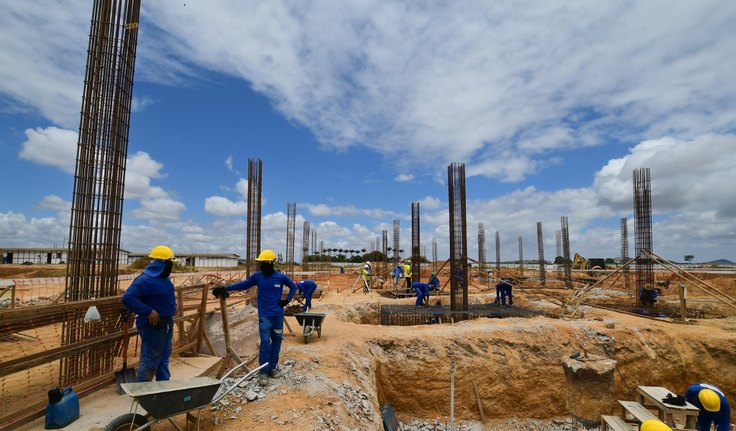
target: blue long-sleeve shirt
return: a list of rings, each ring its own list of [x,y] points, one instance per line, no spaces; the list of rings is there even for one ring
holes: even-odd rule
[[[137,315],[136,324],[138,328],[148,325],[148,315],[155,309],[161,318],[173,317],[176,313],[176,302],[173,284],[168,277],[162,275],[166,262],[156,259],[149,264],[141,275],[135,279],[122,296],[122,301],[125,307]]]
[[[393,278],[402,278],[404,274],[404,271],[402,267],[398,266],[396,267],[395,267],[392,273]]]
[[[428,284],[432,286],[433,289],[438,290],[439,288],[440,282],[437,276],[435,275],[436,276],[432,276],[429,281]]]
[[[309,280],[304,280],[296,283],[298,288],[302,295],[306,298],[307,296],[311,297],[315,290],[316,290],[317,286],[316,282]]]
[[[717,431],[729,431],[730,423],[730,409],[728,401],[722,391],[716,387],[708,384],[692,384],[687,390],[685,394],[686,400],[700,409],[698,420],[699,429],[704,430],[709,430],[711,422],[715,424]],[[721,405],[719,412],[711,412],[705,409],[699,399],[698,394],[702,389],[708,389],[712,390],[719,396]]]
[[[259,315],[266,316],[284,316],[284,309],[277,304],[281,298],[284,286],[289,286],[289,292],[286,300],[291,301],[296,293],[297,287],[291,279],[285,274],[279,272],[275,272],[268,278],[260,271],[253,274],[245,280],[225,287],[227,291],[240,290],[245,290],[254,286],[258,286],[257,295],[257,304]]]

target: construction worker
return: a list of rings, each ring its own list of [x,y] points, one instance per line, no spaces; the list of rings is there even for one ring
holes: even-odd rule
[[[394,288],[398,288],[400,284],[400,280],[403,278],[404,272],[403,268],[401,264],[397,264],[397,266],[393,269],[392,273],[392,277],[394,282]]]
[[[639,431],[673,431],[670,427],[661,421],[657,419],[650,419],[643,421],[639,428]]]
[[[372,269],[370,261],[368,261],[364,266],[362,272],[362,277],[364,285],[364,294],[366,294],[370,292],[370,286],[372,278]]]
[[[304,300],[305,305],[304,312],[308,312],[312,308],[311,301],[312,296],[317,287],[317,283],[312,280],[303,280],[296,283],[298,290],[302,296]]]
[[[431,290],[439,290],[440,282],[440,281],[436,275],[435,272],[431,272],[429,281],[427,282],[430,286]]]
[[[691,385],[684,394],[686,401],[694,405],[700,409],[698,417],[698,430],[703,431],[711,430],[711,423],[715,425],[716,431],[729,431],[730,423],[730,409],[729,404],[723,392],[718,388],[712,385],[703,383]]]
[[[122,303],[129,310],[136,314],[136,325],[139,331],[141,340],[141,351],[139,365],[136,378],[138,382],[152,381],[154,377],[158,381],[170,380],[169,360],[172,348],[173,326],[173,318],[176,314],[177,307],[174,290],[174,286],[169,277],[176,259],[172,249],[163,245],[158,245],[152,249],[148,256],[151,260],[141,275],[134,280],[122,296]]]
[[[229,292],[245,290],[257,285],[257,300],[260,342],[259,359],[259,365],[269,364],[261,370],[258,381],[260,385],[267,385],[267,376],[274,378],[278,377],[278,365],[280,349],[283,338],[284,308],[293,298],[297,290],[297,286],[286,274],[276,271],[274,266],[277,256],[273,250],[267,249],[262,251],[256,259],[260,264],[260,271],[256,272],[243,281],[223,287],[217,287],[212,290],[213,295],[219,298],[220,296],[229,297]],[[281,299],[284,285],[289,287],[289,292],[286,299]]]
[[[412,273],[411,262],[412,261],[408,260],[403,263],[403,268],[405,283],[405,287],[408,292],[411,288],[412,281]]]
[[[429,285],[425,283],[419,282],[415,282],[411,284],[411,288],[415,290],[417,299],[415,305],[418,306],[424,305],[428,305],[429,297]]]
[[[513,305],[512,292],[512,279],[508,278],[503,278],[496,286],[497,300],[497,304],[500,300],[501,305],[506,306],[506,298],[508,297],[509,306]]]
[[[646,283],[644,287],[640,293],[640,299],[643,305],[650,307],[654,306],[657,300],[657,292],[650,283]]]

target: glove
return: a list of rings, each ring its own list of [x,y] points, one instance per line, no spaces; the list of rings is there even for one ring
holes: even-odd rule
[[[284,308],[289,302],[289,300],[285,299],[280,299],[278,302],[278,306],[282,308]]]
[[[212,293],[216,298],[220,298],[221,297],[225,299],[229,297],[230,296],[228,291],[227,291],[225,287],[216,287],[212,289]]]

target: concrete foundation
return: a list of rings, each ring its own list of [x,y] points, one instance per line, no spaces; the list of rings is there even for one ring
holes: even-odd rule
[[[586,427],[593,426],[600,423],[600,415],[605,414],[611,414],[613,407],[613,401],[612,397],[614,382],[613,375],[617,361],[605,357],[592,355],[585,357],[581,355],[576,358],[572,358],[568,355],[561,358],[567,385],[567,408],[571,415],[577,418]]]

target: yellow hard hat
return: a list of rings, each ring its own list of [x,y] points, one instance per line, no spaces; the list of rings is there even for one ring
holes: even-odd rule
[[[256,261],[267,262],[273,262],[277,259],[276,255],[274,251],[269,249],[267,249],[262,251],[256,259]]]
[[[716,392],[710,389],[702,389],[698,394],[699,399],[705,409],[710,412],[716,412],[720,411],[721,403],[720,398]]]
[[[173,250],[167,246],[162,245],[158,245],[153,248],[148,256],[149,258],[163,260],[167,260],[176,261],[175,256]]]
[[[640,431],[672,431],[672,429],[667,425],[659,420],[655,419],[651,419],[643,421],[640,427]]]

